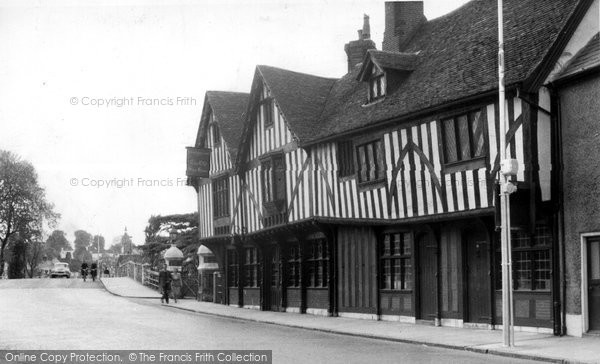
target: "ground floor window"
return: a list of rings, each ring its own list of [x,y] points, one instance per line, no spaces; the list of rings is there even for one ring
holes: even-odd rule
[[[238,269],[239,265],[238,260],[238,254],[236,250],[227,250],[227,262],[228,272],[227,270],[228,278],[228,287],[238,287],[239,283],[239,273]]]
[[[380,258],[382,270],[381,277],[381,285],[382,289],[399,290],[411,290],[413,285],[411,251],[412,253],[412,234],[408,233],[391,233],[383,235],[380,252]]]
[[[519,291],[549,291],[551,288],[551,273],[552,269],[551,258],[552,236],[550,228],[542,226],[536,228],[533,235],[523,230],[515,230],[511,231],[513,277],[513,289]],[[501,256],[500,249],[496,250],[497,261],[496,288],[502,289]]]
[[[299,244],[294,244],[289,247],[287,257],[287,287],[300,287],[300,266],[301,262],[300,257],[300,249]]]
[[[257,248],[251,247],[253,248],[245,248],[244,251],[244,287],[260,287],[260,266],[259,261],[258,252]]]
[[[328,275],[329,259],[328,244],[326,238],[320,238],[307,241],[307,268],[308,272],[307,277],[307,287],[328,287]]]

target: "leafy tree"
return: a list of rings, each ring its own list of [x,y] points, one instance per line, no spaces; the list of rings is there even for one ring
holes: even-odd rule
[[[92,235],[87,232],[83,230],[78,230],[74,232],[75,238],[74,243],[75,249],[73,254],[73,258],[81,262],[90,262],[92,259],[92,254],[88,251],[88,247],[90,247],[92,239]]]
[[[26,258],[28,247],[25,241],[20,237],[16,237],[11,245],[11,254],[9,262],[8,273],[8,279],[16,279],[25,278],[26,274]]]
[[[45,191],[38,183],[37,174],[32,164],[21,159],[16,154],[6,151],[0,151],[0,276],[4,273],[5,251],[8,246],[12,236],[18,233],[23,240],[32,241],[41,238],[44,223],[51,225],[55,224],[60,215],[53,211],[54,206],[46,200]],[[21,254],[23,249],[16,249],[17,254]]]
[[[60,230],[54,230],[51,234],[46,241],[46,246],[52,257],[57,258],[60,256],[61,249],[70,250],[71,248],[70,244],[66,238],[65,233]]]
[[[157,266],[161,251],[169,247],[169,244],[173,243],[185,253],[183,254],[195,255],[198,245],[197,241],[198,227],[198,213],[190,213],[188,214],[180,214],[161,216],[151,216],[145,229],[145,244],[141,247],[146,257],[153,266]]]
[[[47,252],[45,243],[38,240],[34,240],[36,241],[29,242],[25,257],[26,265],[26,272],[29,278],[33,278],[36,270],[42,260],[43,256]]]
[[[98,244],[100,248],[100,253],[106,252],[105,251],[105,239],[103,236],[99,235],[94,235],[96,236],[93,236],[90,248],[90,252],[93,253],[98,253]]]

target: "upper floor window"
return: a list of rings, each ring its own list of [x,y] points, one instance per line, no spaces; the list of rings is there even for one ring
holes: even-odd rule
[[[442,128],[445,162],[452,163],[471,160],[485,155],[484,130],[484,124],[481,110],[471,112],[455,117],[442,120]]]
[[[273,116],[274,112],[273,107],[273,101],[271,98],[267,98],[262,101],[262,105],[261,106],[265,128],[269,128],[269,127],[273,126]]]
[[[358,164],[358,173],[359,183],[374,182],[385,179],[385,167],[383,145],[382,140],[378,139],[373,141],[356,146],[356,152]]]
[[[219,124],[214,123],[212,125],[211,123],[212,137],[213,145],[215,145],[215,146],[220,144],[221,137],[220,136],[220,131],[218,125]]]
[[[354,160],[353,145],[352,141],[340,141],[337,145],[337,155],[338,169],[338,173],[340,177],[345,177],[353,175],[355,172],[355,165]]]
[[[229,181],[228,176],[220,178],[213,181],[213,214],[215,218],[217,218],[229,216]]]
[[[264,203],[285,200],[286,191],[285,182],[285,166],[283,154],[278,154],[262,161],[262,172],[263,200]]]
[[[373,65],[369,82],[369,102],[373,102],[384,97],[386,93],[386,83],[385,74],[381,71],[374,65]]]

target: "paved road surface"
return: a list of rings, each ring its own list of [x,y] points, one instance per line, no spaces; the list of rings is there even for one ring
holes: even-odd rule
[[[512,359],[468,352],[353,337],[237,320],[186,312],[160,305],[157,300],[127,299],[111,295],[102,289],[99,283],[85,282],[73,279],[33,279],[29,280],[4,280],[0,282],[0,349],[152,349],[223,350],[228,349],[273,350],[274,363],[479,363],[495,363],[526,362]]]

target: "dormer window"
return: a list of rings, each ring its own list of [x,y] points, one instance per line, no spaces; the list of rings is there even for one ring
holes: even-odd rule
[[[374,65],[373,65],[369,82],[369,102],[373,102],[378,100],[384,97],[386,93],[386,83],[385,74]]]

